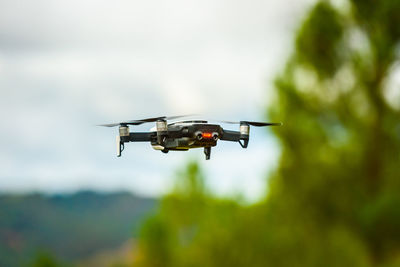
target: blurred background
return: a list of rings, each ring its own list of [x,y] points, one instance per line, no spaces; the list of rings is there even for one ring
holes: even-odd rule
[[[383,266],[400,266],[400,69],[399,65],[400,39],[400,4],[397,0],[253,1],[117,1],[0,1],[0,266]],[[201,150],[163,154],[155,151],[146,143],[129,144],[121,159],[115,157],[115,129],[94,127],[98,124],[152,116],[191,114],[202,114],[197,118],[216,119],[247,119],[283,122],[285,126],[266,129],[253,129],[249,148],[243,151],[238,144],[221,142],[213,151],[211,160],[206,162]],[[148,124],[136,129],[147,130]]]

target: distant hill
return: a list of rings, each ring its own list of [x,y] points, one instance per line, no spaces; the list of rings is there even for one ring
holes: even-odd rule
[[[99,193],[88,191],[84,191],[73,194],[48,196],[40,194],[18,195],[0,195],[0,266],[26,266],[37,253],[46,252],[65,262],[74,262],[91,257],[100,251],[111,250],[120,247],[137,234],[138,225],[143,217],[155,207],[156,203],[154,199],[137,197],[129,193],[124,192],[112,193]]]

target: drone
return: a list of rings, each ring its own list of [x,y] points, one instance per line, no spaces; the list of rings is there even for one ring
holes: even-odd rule
[[[165,116],[149,118],[137,120],[131,120],[117,123],[97,125],[99,126],[110,127],[119,126],[119,134],[116,139],[117,145],[117,155],[119,158],[125,147],[125,143],[132,142],[150,142],[153,149],[166,153],[170,151],[186,151],[193,148],[204,148],[205,159],[209,161],[211,153],[211,148],[216,146],[218,140],[227,141],[238,142],[242,148],[247,148],[249,141],[250,126],[260,127],[269,126],[281,126],[283,123],[253,122],[255,121],[220,121],[221,123],[234,124],[239,124],[239,131],[235,131],[223,129],[219,124],[211,124],[204,120],[191,120],[168,123],[168,120],[173,120],[191,115],[184,115],[182,116]],[[148,132],[130,132],[129,126],[135,126],[150,122],[155,122],[155,126]]]

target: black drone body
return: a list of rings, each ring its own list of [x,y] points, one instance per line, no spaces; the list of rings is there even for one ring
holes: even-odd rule
[[[119,126],[119,134],[117,137],[117,156],[120,156],[127,142],[150,142],[154,149],[167,153],[170,151],[186,151],[193,148],[199,148],[203,147],[206,158],[206,160],[210,160],[211,148],[216,146],[218,140],[238,142],[243,148],[247,148],[249,140],[250,125],[259,127],[264,126],[278,126],[282,123],[271,123],[244,121],[236,122],[226,122],[224,123],[239,124],[239,131],[235,131],[223,129],[219,124],[211,124],[203,120],[197,120],[176,122],[168,124],[166,120],[175,119],[183,116],[166,117],[164,116],[139,120],[135,120],[112,124],[105,124],[100,126],[112,127]],[[129,125],[138,125],[155,121],[156,126],[148,132],[129,132]]]

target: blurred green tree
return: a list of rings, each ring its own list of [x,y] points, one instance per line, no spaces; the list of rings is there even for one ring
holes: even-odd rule
[[[35,267],[56,267],[65,266],[63,265],[62,265],[55,259],[53,255],[47,252],[40,252],[36,254],[35,257],[30,265],[30,266]]]
[[[222,200],[210,195],[203,186],[201,173],[196,164],[191,163],[181,177],[183,182],[174,192],[164,198],[158,211],[143,227],[140,243],[141,253],[139,258],[141,266],[368,266],[400,266],[400,92],[394,78],[400,74],[399,62],[400,42],[400,0],[374,1],[370,0],[326,1],[317,1],[310,10],[296,34],[295,49],[282,72],[276,80],[276,99],[267,112],[270,119],[284,122],[284,126],[273,129],[282,147],[279,166],[270,179],[268,194],[265,200],[251,206],[242,206],[232,200]]]
[[[172,266],[177,267],[182,266],[223,266],[226,262],[225,255],[218,253],[231,247],[231,235],[229,230],[233,227],[240,206],[234,201],[215,198],[205,189],[203,175],[197,163],[191,161],[184,171],[179,172],[176,186],[173,192],[164,197],[157,212],[144,223],[139,244],[140,250],[137,266]]]
[[[393,102],[392,95],[400,99],[399,85],[393,86],[393,77],[400,75],[398,66],[400,37],[400,0],[372,1],[351,0],[336,8],[328,1],[320,1],[312,9],[297,34],[295,51],[284,71],[276,80],[277,100],[269,111],[269,117],[285,121],[285,126],[275,130],[282,146],[282,154],[279,167],[271,182],[267,205],[279,224],[271,227],[287,234],[288,240],[277,238],[273,251],[282,257],[291,253],[305,266],[321,266],[324,262],[334,266],[363,266],[399,263],[400,255],[400,153],[399,99]]]

